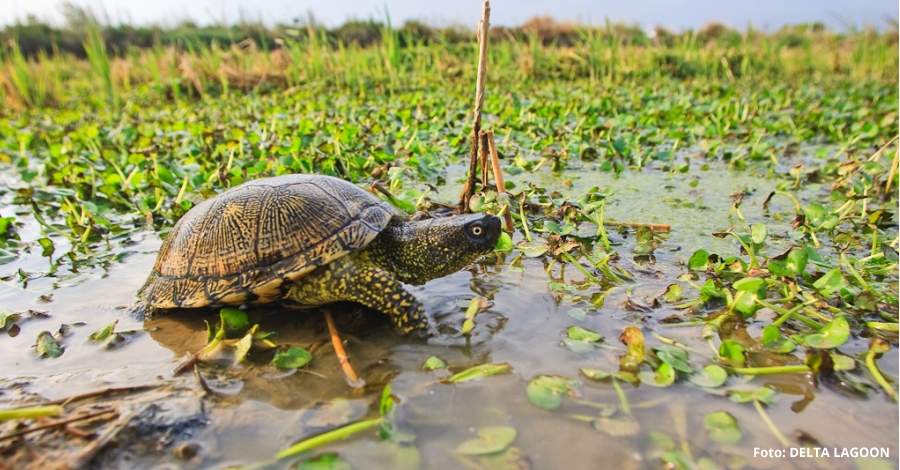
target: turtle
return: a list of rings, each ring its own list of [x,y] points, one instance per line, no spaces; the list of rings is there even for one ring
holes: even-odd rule
[[[164,241],[148,279],[137,295],[148,311],[169,309],[268,303],[286,299],[303,306],[316,307],[340,301],[352,301],[387,314],[401,333],[433,333],[421,302],[406,290],[403,284],[419,285],[459,270],[495,248],[501,233],[500,219],[493,215],[475,214],[412,220],[403,212],[352,183],[339,178],[322,175],[293,174],[248,181],[196,205],[175,224]]]

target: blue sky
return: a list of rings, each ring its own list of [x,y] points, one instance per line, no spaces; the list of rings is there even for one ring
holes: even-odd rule
[[[606,19],[633,22],[647,27],[661,25],[676,29],[699,27],[711,21],[723,22],[743,30],[751,21],[755,28],[777,29],[785,24],[813,21],[821,21],[841,30],[848,21],[860,26],[868,23],[884,28],[888,18],[898,19],[898,0],[764,0],[746,1],[724,0],[634,0],[626,1],[568,0],[493,0],[492,5],[492,25],[517,26],[535,15],[549,15],[561,20],[601,23]],[[462,24],[473,27],[480,15],[482,0],[333,0],[329,1],[277,0],[71,0],[73,4],[89,7],[100,14],[104,13],[115,23],[147,24],[152,23],[171,24],[187,18],[201,24],[220,21],[235,22],[242,17],[253,20],[260,19],[270,24],[278,22],[289,23],[294,17],[305,17],[310,10],[321,23],[331,26],[339,25],[348,19],[383,19],[386,6],[395,24],[399,24],[408,19],[418,19],[434,25]],[[8,24],[29,14],[58,23],[62,21],[61,0],[0,0],[0,23]]]

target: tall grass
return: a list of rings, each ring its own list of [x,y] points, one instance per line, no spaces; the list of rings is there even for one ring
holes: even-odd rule
[[[186,100],[227,95],[234,92],[264,91],[303,86],[341,87],[359,93],[466,85],[474,79],[477,48],[472,39],[462,40],[447,31],[437,31],[426,39],[393,27],[388,16],[386,24],[373,30],[381,37],[366,47],[355,42],[345,43],[312,21],[303,28],[282,28],[271,50],[264,38],[229,44],[181,34],[178,44],[165,46],[160,40],[150,49],[131,48],[117,59],[108,52],[99,24],[89,23],[83,44],[88,60],[82,60],[68,54],[41,54],[29,60],[14,41],[0,53],[0,97],[5,107],[34,108],[64,104],[91,95],[103,96],[111,106],[124,101],[145,85],[180,104]],[[625,80],[653,80],[668,77],[677,79],[752,80],[775,78],[790,80],[829,76],[853,80],[898,80],[898,48],[895,32],[880,33],[873,30],[853,30],[845,35],[809,28],[766,34],[750,28],[743,34],[715,29],[680,34],[660,33],[650,40],[635,41],[632,31],[608,22],[598,27],[582,25],[571,29],[571,36],[545,36],[539,31],[498,30],[491,40],[489,76],[491,82],[589,79],[593,83],[613,84]]]
[[[103,37],[100,25],[94,21],[87,22],[87,36],[83,44],[86,55],[89,63],[100,84],[107,101],[110,106],[115,106],[116,101],[115,90],[113,84],[110,62],[110,57],[107,52],[106,43]]]

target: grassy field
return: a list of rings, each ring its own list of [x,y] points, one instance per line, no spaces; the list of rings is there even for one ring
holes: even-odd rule
[[[590,27],[535,20],[520,28],[498,29],[491,36],[484,125],[495,132],[508,196],[484,186],[472,203],[476,211],[514,214],[516,229],[493,257],[498,278],[524,271],[546,278],[537,290],[552,296],[564,321],[580,321],[559,337],[528,347],[584,355],[596,349],[612,356],[613,368],[584,367],[533,376],[520,387],[537,410],[593,405],[575,391],[596,380],[618,399],[602,417],[556,413],[556,418],[583,421],[611,436],[637,434],[637,418],[621,385],[644,383],[677,395],[691,387],[730,398],[729,412],[752,403],[765,435],[786,447],[805,441],[781,433],[765,413],[783,390],[761,378],[797,374],[842,390],[837,399],[896,412],[896,378],[877,361],[897,362],[898,223],[897,219],[898,51],[897,30],[834,32],[812,24],[775,32],[735,31],[714,25],[697,32],[649,34],[618,24]],[[0,163],[6,179],[0,216],[0,260],[4,282],[25,289],[29,279],[115,264],[135,233],[152,232],[164,236],[178,218],[201,200],[247,180],[289,173],[329,173],[365,185],[380,179],[407,213],[429,208],[430,200],[455,204],[468,161],[477,46],[465,31],[364,23],[330,31],[319,27],[193,28],[128,34],[87,21],[76,28],[51,32],[67,46],[8,42],[0,55]],[[682,431],[680,449],[644,424],[640,435],[655,442],[654,458],[679,468],[709,467],[721,454],[690,449]],[[742,436],[732,415],[716,411],[702,421],[717,446],[735,444]],[[615,351],[598,349],[604,337],[590,329],[592,314],[631,311],[615,317],[620,343]],[[381,406],[381,416],[337,429],[334,439],[380,425],[385,439],[393,431],[390,404]],[[664,206],[651,220],[627,220],[628,212],[615,207]],[[667,222],[669,214],[687,214],[667,233],[641,226],[640,222]],[[47,266],[28,273],[16,263],[39,255],[49,258]],[[20,25],[3,33],[32,38],[41,25]],[[508,370],[497,363],[463,377],[460,381]],[[516,461],[504,431],[496,452]],[[0,312],[6,329],[24,316]],[[504,340],[510,343],[537,341],[523,334]],[[674,339],[679,327],[691,348]]]

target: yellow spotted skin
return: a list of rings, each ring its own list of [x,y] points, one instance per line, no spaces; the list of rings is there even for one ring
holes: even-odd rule
[[[413,332],[432,333],[422,305],[401,283],[418,284],[453,273],[494,248],[500,233],[500,222],[495,216],[471,215],[413,222],[393,221],[365,249],[340,258],[327,265],[318,268],[292,287],[286,297],[302,304],[314,306],[339,301],[353,301],[388,314],[400,332],[405,334]],[[477,226],[480,230],[479,236],[473,236],[472,231]]]
[[[286,297],[305,305],[322,305],[338,301],[353,301],[389,315],[399,331],[404,334],[415,332],[430,333],[430,327],[422,304],[385,270],[363,260],[357,255],[352,254],[319,268],[306,277],[303,282],[292,286]]]
[[[151,274],[137,295],[148,309],[193,308],[215,305],[263,304],[287,298],[311,307],[338,301],[354,301],[388,314],[403,334],[415,331],[431,332],[422,304],[403,288],[402,283],[418,285],[456,271],[494,248],[501,232],[499,218],[482,214],[411,221],[400,211],[350,182],[322,175],[287,175],[251,181],[230,189],[197,205],[177,222],[164,241]]]

